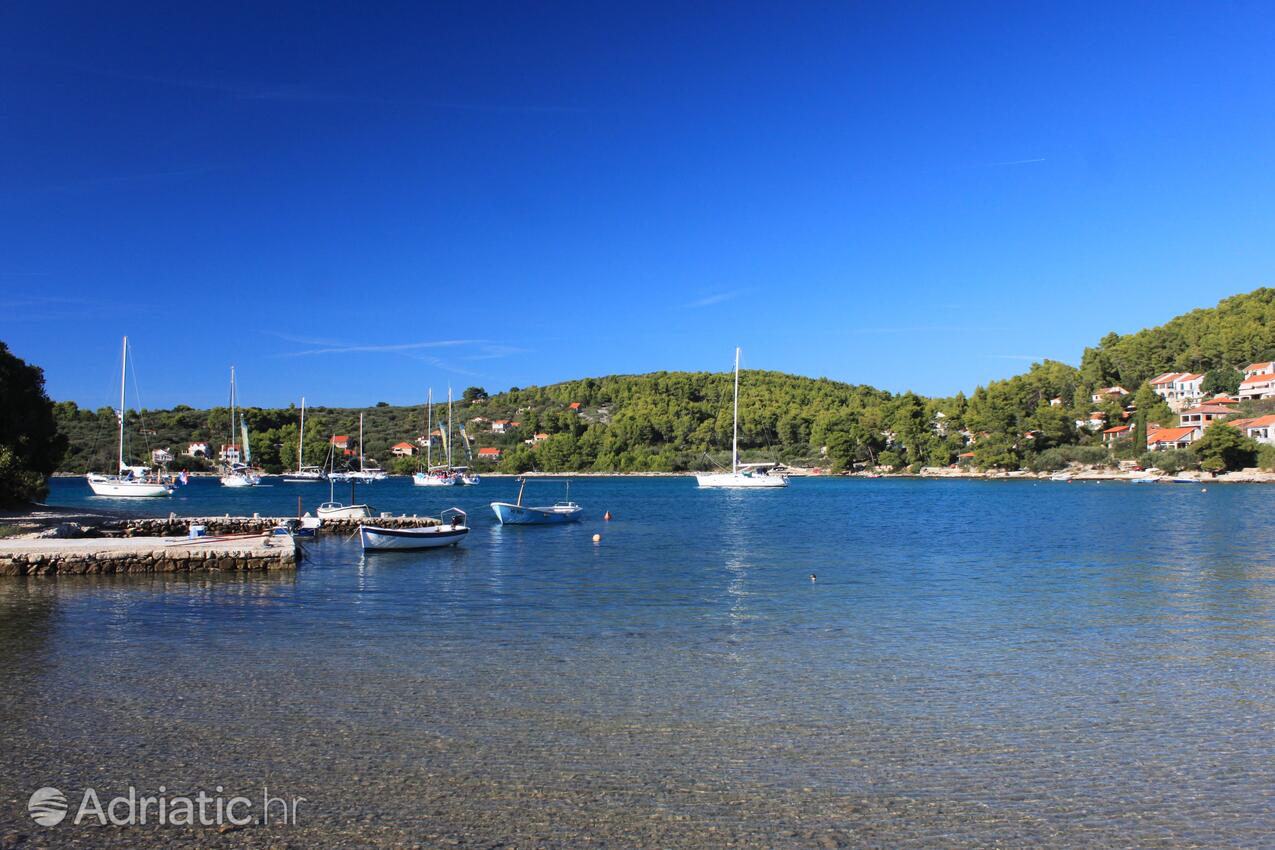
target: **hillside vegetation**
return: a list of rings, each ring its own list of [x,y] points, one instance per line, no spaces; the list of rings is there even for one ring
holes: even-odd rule
[[[983,468],[1049,467],[1066,458],[1107,456],[1097,429],[1076,426],[1097,409],[1114,422],[1135,411],[1138,426],[1172,423],[1172,415],[1145,383],[1148,378],[1173,369],[1209,372],[1224,384],[1246,363],[1275,356],[1275,289],[1260,289],[1184,315],[1158,327],[1123,336],[1112,333],[1084,352],[1079,369],[1054,360],[1033,364],[1027,372],[950,398],[932,398],[768,371],[745,371],[741,388],[741,454],[746,458],[843,468],[861,464],[894,467],[945,466],[961,458]],[[456,404],[456,420],[466,425],[476,447],[497,446],[505,452],[499,467],[505,471],[678,471],[730,462],[732,381],[729,373],[662,372],[592,378],[488,394],[471,386]],[[380,405],[369,409],[317,408],[307,410],[306,463],[324,463],[331,434],[358,435],[358,413],[365,413],[365,453],[388,466],[393,443],[415,440],[424,433],[424,408]],[[191,441],[207,441],[214,450],[229,437],[229,410],[180,408],[129,413],[132,457],[140,459],[159,446],[180,454]],[[62,467],[69,471],[108,468],[116,418],[109,408],[91,412],[66,401],[55,406],[59,427],[71,446]],[[290,409],[246,409],[254,460],[273,472],[295,463],[299,411]],[[1119,383],[1135,394],[1094,404],[1090,398],[1095,389]],[[491,431],[493,419],[521,423],[504,435]],[[420,460],[402,457],[393,465],[397,472],[411,471]],[[199,468],[198,460],[179,456],[175,465]],[[434,422],[446,416],[446,404],[438,404]],[[531,447],[525,444],[536,434],[549,435]],[[465,463],[461,450],[454,462]]]

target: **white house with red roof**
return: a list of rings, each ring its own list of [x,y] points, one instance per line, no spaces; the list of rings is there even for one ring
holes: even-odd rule
[[[1183,411],[1179,416],[1181,426],[1189,426],[1202,427],[1215,420],[1231,415],[1236,411],[1229,405],[1209,403],[1196,406]]]
[[[1198,402],[1203,398],[1202,388],[1204,374],[1184,372],[1170,372],[1155,377],[1149,382],[1154,392],[1167,402],[1172,410],[1177,410]]]
[[[1129,395],[1129,391],[1119,385],[1097,389],[1091,396],[1091,401],[1096,404],[1107,400],[1114,399]]]
[[[1275,373],[1275,361],[1266,361],[1251,364],[1244,369],[1245,377],[1251,377],[1255,375]]]
[[[1201,428],[1186,425],[1185,427],[1159,429],[1147,435],[1147,448],[1153,451],[1174,448],[1186,448],[1200,436]]]
[[[1107,444],[1112,444],[1119,440],[1129,438],[1132,434],[1132,428],[1128,425],[1118,425],[1103,430],[1103,441]]]
[[[224,444],[220,446],[218,457],[221,462],[232,464],[241,462],[241,447],[237,444]]]
[[[491,429],[493,433],[503,434],[520,426],[520,422],[502,419],[491,421]]]
[[[478,460],[485,460],[497,462],[501,459],[503,453],[501,448],[491,447],[478,448],[477,455]]]
[[[205,442],[190,442],[185,453],[189,456],[194,457],[206,458],[210,456],[210,446]]]
[[[1275,414],[1271,414],[1249,419],[1234,420],[1226,424],[1239,430],[1247,436],[1261,443],[1275,445]]]
[[[401,441],[391,447],[391,454],[397,457],[405,457],[414,455],[416,448],[412,443]]]
[[[1241,400],[1275,398],[1275,373],[1258,371],[1242,379],[1237,396]],[[1270,365],[1268,364],[1253,364],[1256,365]]]

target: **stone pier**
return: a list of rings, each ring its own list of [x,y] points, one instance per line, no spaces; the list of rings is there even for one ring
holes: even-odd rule
[[[85,538],[73,539],[0,539],[0,576],[225,571],[249,571],[295,569],[298,559],[298,546],[291,536],[262,534],[248,537],[188,539],[184,537]]]

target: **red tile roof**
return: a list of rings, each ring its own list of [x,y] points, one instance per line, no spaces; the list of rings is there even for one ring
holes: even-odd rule
[[[1229,407],[1222,405],[1207,404],[1207,403],[1183,411],[1183,415],[1199,413],[1201,414],[1210,413],[1225,415],[1233,412]]]
[[[1275,414],[1271,414],[1248,420],[1238,420],[1226,423],[1235,427],[1269,427],[1275,424]],[[1242,421],[1247,424],[1241,426],[1236,423]]]
[[[573,402],[569,404],[569,409],[574,410],[579,410],[582,404],[578,402]]]
[[[1118,433],[1130,430],[1131,426],[1125,425],[1119,425],[1104,430],[1103,433]]]
[[[414,448],[413,444],[406,442],[401,441],[401,442],[395,444],[392,448]]]
[[[1161,384],[1171,383],[1183,373],[1169,372],[1171,373],[1165,373],[1154,378],[1150,382],[1153,386]]]
[[[1148,436],[1148,443],[1159,442],[1178,442],[1185,438],[1198,429],[1194,427],[1180,427],[1174,428],[1162,429]]]
[[[1271,361],[1265,361],[1251,364],[1244,370],[1247,372],[1275,369],[1275,362]]]
[[[1265,373],[1244,378],[1241,383],[1241,387],[1251,385],[1255,385],[1275,381],[1275,374]]]
[[[500,448],[488,447],[478,449],[478,456],[492,456],[499,455],[503,452]]]

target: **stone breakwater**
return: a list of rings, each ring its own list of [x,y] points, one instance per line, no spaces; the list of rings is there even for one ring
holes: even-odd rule
[[[110,536],[138,537],[187,536],[192,525],[203,525],[208,535],[223,535],[267,533],[281,524],[296,519],[292,517],[241,517],[233,516],[187,517],[170,516],[166,517],[134,518],[100,523],[100,533]],[[324,519],[317,532],[341,535],[351,535],[363,524],[394,528],[418,528],[439,524],[436,518],[412,516],[395,516],[358,519]]]
[[[244,538],[205,538],[198,540],[156,537],[57,539],[8,539],[0,541],[0,576],[184,572],[241,571],[295,569],[298,559],[298,546],[290,535],[261,535]]]

